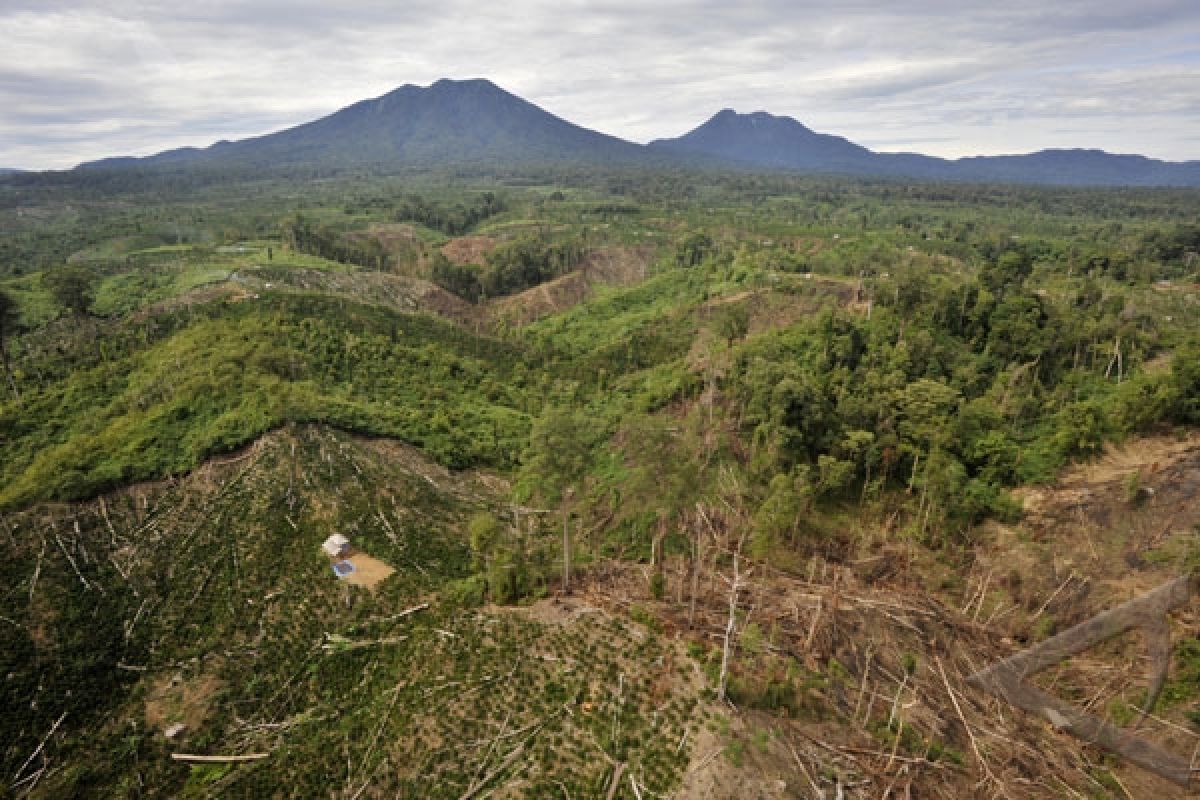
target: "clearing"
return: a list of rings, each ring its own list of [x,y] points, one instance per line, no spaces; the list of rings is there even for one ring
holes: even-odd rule
[[[375,590],[379,584],[395,573],[394,569],[387,564],[365,553],[356,553],[344,559],[354,565],[354,571],[342,577],[342,580],[349,584],[363,587],[371,591]]]

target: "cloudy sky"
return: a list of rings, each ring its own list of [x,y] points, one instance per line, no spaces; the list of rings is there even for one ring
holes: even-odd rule
[[[0,0],[0,167],[62,168],[107,155],[138,155],[268,132],[312,119],[406,83],[426,84],[442,77],[484,77],[573,122],[637,141],[681,134],[723,107],[793,116],[815,130],[839,134],[875,149],[914,151],[949,157],[1082,145],[1176,160],[1200,159],[1200,3],[1195,0],[863,0],[731,2],[727,0],[517,0],[483,3],[464,0],[373,0],[162,3],[148,0]]]

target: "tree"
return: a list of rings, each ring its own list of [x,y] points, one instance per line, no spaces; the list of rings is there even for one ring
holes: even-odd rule
[[[769,493],[754,515],[751,548],[752,555],[759,559],[780,558],[775,548],[785,541],[790,545],[796,545],[797,534],[804,516],[810,511],[814,494],[810,468],[802,465],[789,473],[781,473],[773,477],[769,485]]]
[[[700,232],[694,232],[689,234],[678,243],[676,248],[675,259],[677,265],[683,267],[694,267],[715,254],[716,248],[713,240],[708,234]]]
[[[479,512],[472,516],[468,523],[469,540],[473,558],[476,568],[486,571],[490,564],[494,550],[500,538],[501,530],[499,522],[492,514],[485,512]]]
[[[988,349],[999,361],[999,367],[1014,362],[1024,363],[1035,359],[1052,348],[1051,335],[1046,331],[1048,317],[1041,298],[1031,293],[1011,293],[996,306],[989,317]]]
[[[999,294],[1009,289],[1016,289],[1023,285],[1024,281],[1032,272],[1033,261],[1029,254],[1020,250],[1008,250],[1000,255],[995,262],[985,264],[980,273],[980,280],[990,291]]]
[[[1200,424],[1200,340],[1194,340],[1185,344],[1178,349],[1172,362],[1171,381],[1178,399],[1174,413],[1176,420],[1185,424]]]
[[[745,336],[749,328],[749,308],[742,303],[724,305],[718,312],[715,318],[713,327],[715,332],[730,345],[739,339]]]
[[[526,484],[532,484],[535,492],[549,502],[561,502],[563,530],[564,593],[569,592],[570,574],[570,545],[568,524],[569,506],[573,494],[581,485],[592,464],[593,447],[598,441],[602,432],[594,419],[578,411],[551,409],[534,423],[523,473]]]
[[[467,301],[473,303],[478,302],[482,293],[482,287],[477,272],[469,267],[457,265],[452,262],[441,252],[436,252],[432,258],[431,276],[434,283]]]
[[[7,341],[16,331],[19,324],[16,302],[8,293],[0,290],[0,358],[10,389],[19,404],[21,398],[13,376],[7,350]]]
[[[687,508],[706,482],[695,462],[699,448],[692,448],[693,441],[674,419],[651,415],[639,415],[627,419],[621,435],[630,473],[625,485],[628,507],[654,511],[656,527],[651,544],[651,559],[656,568],[662,569],[661,546],[673,521],[681,509]]]
[[[837,420],[828,395],[821,385],[819,380],[809,373],[803,372],[782,379],[774,387],[771,393],[771,406],[773,421],[782,435],[782,443],[785,453],[792,457],[814,462],[818,455],[827,450],[837,432]]]
[[[56,303],[65,309],[73,316],[84,317],[90,313],[94,299],[94,276],[88,271],[79,267],[67,266],[43,274],[43,283],[50,292]]]

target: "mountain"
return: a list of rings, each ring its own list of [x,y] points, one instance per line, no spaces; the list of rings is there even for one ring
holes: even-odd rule
[[[92,162],[84,167],[187,165],[256,168],[378,166],[418,166],[479,163],[529,163],[564,162],[598,164],[636,163],[648,160],[644,147],[572,124],[484,80],[441,80],[426,87],[406,85],[380,97],[361,101],[318,120],[274,133],[234,142],[222,141],[204,149],[183,148],[140,159],[122,158]]]
[[[989,181],[1063,185],[1200,186],[1200,161],[1166,162],[1135,155],[1117,155],[1098,150],[1045,150],[1025,155],[985,156],[948,160],[919,154],[874,152],[839,136],[816,133],[791,117],[777,116],[761,111],[743,115],[726,108],[692,131],[673,139],[661,139],[650,143],[649,149],[675,157],[718,159],[745,167],[966,181]]]
[[[1095,149],[1046,149],[1032,154],[965,158],[952,162],[955,175],[958,179],[1070,185],[1181,186],[1200,186],[1200,161],[1168,162],[1137,155],[1114,154]]]
[[[949,160],[912,153],[878,153],[838,136],[814,132],[791,117],[723,110],[695,129],[675,139],[661,139],[644,146],[577,126],[483,79],[442,80],[425,87],[406,85],[380,97],[361,101],[323,118],[282,131],[238,141],[220,141],[206,148],[180,148],[144,158],[110,158],[80,166],[87,168],[206,168],[239,170],[437,167],[549,164],[645,166],[658,165],[805,171],[942,180],[1074,185],[1200,186],[1200,162],[1165,162],[1134,155],[1116,155],[1097,150],[1045,150],[1034,154]]]
[[[815,133],[793,118],[776,116],[763,112],[741,114],[726,108],[715,115],[701,126],[675,139],[661,139],[650,143],[650,149],[678,155],[715,157],[727,161],[770,168],[858,172],[869,161],[874,153],[841,137]]]

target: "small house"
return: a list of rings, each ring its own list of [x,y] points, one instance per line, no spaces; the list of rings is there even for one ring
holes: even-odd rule
[[[323,551],[331,558],[340,560],[345,558],[350,552],[350,542],[343,534],[333,534],[326,539],[322,546]]]

